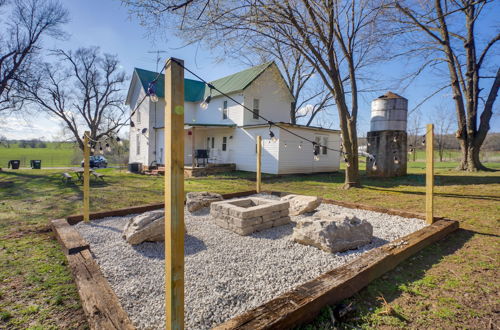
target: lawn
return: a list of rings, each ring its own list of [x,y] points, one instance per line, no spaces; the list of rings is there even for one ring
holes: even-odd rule
[[[347,315],[343,327],[377,328],[381,327],[418,328],[486,328],[499,326],[498,227],[500,216],[500,172],[466,173],[454,171],[455,163],[438,163],[436,171],[436,215],[460,220],[461,229],[443,240],[425,249],[376,281],[346,302],[355,307],[356,311]],[[61,182],[59,170],[22,170],[16,171],[0,172],[0,328],[35,329],[66,328],[86,328],[86,324],[75,287],[60,248],[48,228],[48,220],[81,212],[81,185],[66,185]],[[363,178],[363,188],[347,190],[339,189],[343,182],[343,173],[281,177],[265,176],[264,189],[319,195],[330,198],[418,212],[424,212],[424,163],[410,163],[409,176],[391,179]],[[92,184],[91,208],[93,212],[162,201],[163,178],[136,175],[112,169],[104,169],[108,177],[105,184]],[[211,177],[187,179],[185,185],[186,191],[213,191],[222,193],[254,189],[253,174],[238,172]],[[322,314],[312,323],[301,328],[314,329],[333,329],[329,309],[325,308]],[[500,171],[500,163],[487,165]]]
[[[14,144],[8,148],[4,146],[0,146],[0,168],[7,168],[8,162],[10,160],[21,160],[21,167],[30,167],[30,160],[42,160],[42,167],[70,166],[75,153],[77,149],[73,143],[62,143],[46,142],[47,148],[20,148],[18,145]]]

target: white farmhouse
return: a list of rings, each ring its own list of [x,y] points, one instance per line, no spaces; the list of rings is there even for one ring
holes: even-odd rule
[[[269,62],[211,82],[215,87],[269,120],[303,137],[299,138],[281,128],[271,127],[274,136],[272,140],[268,123],[216,91],[211,90],[200,81],[185,79],[185,136],[185,166],[205,166],[205,164],[234,164],[237,170],[256,171],[256,136],[261,135],[263,140],[262,159],[262,172],[273,174],[324,172],[338,171],[340,162],[340,153],[323,147],[315,158],[313,144],[305,139],[317,142],[336,150],[340,150],[340,134],[338,130],[334,130],[290,124],[290,108],[294,99],[275,62]],[[164,154],[164,78],[162,74],[156,84],[156,92],[159,98],[158,102],[152,102],[148,96],[132,117],[130,132],[130,163],[141,163],[143,167],[161,166],[165,163]],[[126,101],[133,110],[146,94],[149,85],[158,73],[135,68]],[[211,93],[212,97],[207,109],[202,109],[199,104]],[[209,159],[204,159],[205,153]]]

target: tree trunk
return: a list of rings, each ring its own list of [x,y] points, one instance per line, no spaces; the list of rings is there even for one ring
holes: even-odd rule
[[[348,130],[347,135],[349,136],[344,137],[344,145],[346,153],[345,158],[347,161],[346,165],[345,178],[345,182],[342,189],[349,189],[355,187],[361,187],[359,176],[359,168],[358,149],[357,140],[356,125],[353,120],[348,120]]]
[[[462,155],[460,163],[457,169],[458,170],[473,172],[484,170],[490,170],[482,164],[480,160],[480,152],[481,146],[476,146],[472,143],[471,143],[466,140],[460,140],[460,146]]]

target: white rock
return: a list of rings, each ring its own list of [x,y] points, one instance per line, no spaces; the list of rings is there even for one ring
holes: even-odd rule
[[[164,241],[164,233],[165,229],[164,216],[164,210],[154,210],[141,214],[130,219],[124,229],[122,236],[128,243],[134,245],[139,244],[145,241],[149,241],[153,242],[158,241]]]
[[[204,192],[189,192],[186,196],[186,206],[189,212],[195,212],[205,207],[209,207],[212,202],[220,201],[224,200],[223,199],[222,195],[216,193]]]
[[[314,211],[322,202],[322,198],[315,196],[297,195],[291,194],[285,196],[280,199],[283,201],[288,201],[290,205],[289,210],[289,215],[299,215],[305,213]]]
[[[371,242],[373,234],[373,227],[368,221],[360,219],[352,215],[341,214],[343,215],[333,216],[329,218],[311,217],[300,220],[294,229],[293,234],[293,239],[297,242],[302,244],[314,246],[325,251],[335,253],[357,248]]]

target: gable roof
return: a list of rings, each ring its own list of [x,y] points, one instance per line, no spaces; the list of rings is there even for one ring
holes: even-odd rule
[[[268,62],[216,80],[209,83],[224,93],[228,94],[244,90],[267,69],[275,62]],[[185,78],[184,93],[184,100],[188,102],[200,102],[210,93],[210,89],[203,82]],[[147,91],[149,84],[157,77],[158,73],[152,71],[136,68],[133,70],[139,79],[144,90]],[[160,98],[164,98],[164,74],[161,74],[156,83],[156,93]],[[222,95],[222,94],[215,90],[212,90],[212,97],[216,97]]]
[[[215,88],[219,89],[223,93],[227,94],[244,90],[247,87],[256,79],[268,68],[275,62],[268,62],[263,64],[256,66],[250,68],[225,77],[210,82]],[[212,97],[223,95],[216,90],[212,90]],[[206,87],[204,97],[208,96],[210,91],[208,87]]]

